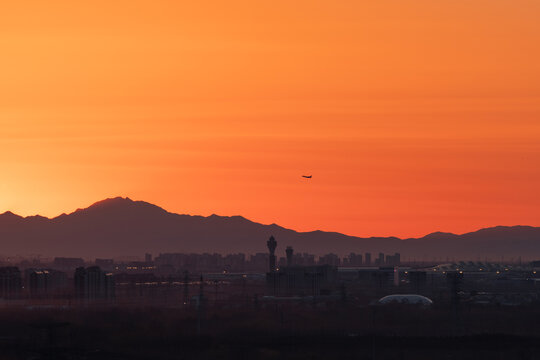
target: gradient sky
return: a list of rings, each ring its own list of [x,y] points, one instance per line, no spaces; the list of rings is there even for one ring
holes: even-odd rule
[[[0,12],[0,211],[53,216],[117,195],[153,202],[175,213],[241,215],[262,223],[275,223],[299,230],[332,230],[360,236],[383,235],[416,236],[439,230],[461,233],[492,225],[540,224],[540,0],[498,0],[184,1],[20,1],[3,1]],[[301,179],[302,174],[313,174],[313,180]]]

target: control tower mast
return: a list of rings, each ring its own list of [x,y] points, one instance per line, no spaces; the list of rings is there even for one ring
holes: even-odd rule
[[[276,269],[276,261],[275,250],[277,246],[277,242],[273,236],[271,236],[267,242],[267,246],[269,250],[269,271],[273,273]]]

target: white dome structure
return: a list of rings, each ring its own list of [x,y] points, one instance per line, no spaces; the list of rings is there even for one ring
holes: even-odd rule
[[[432,300],[424,296],[415,294],[396,294],[392,295],[389,295],[382,298],[377,302],[380,304],[387,304],[394,303],[407,304],[411,304],[429,306],[433,304]]]

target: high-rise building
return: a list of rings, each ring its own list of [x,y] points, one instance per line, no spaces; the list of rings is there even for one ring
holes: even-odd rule
[[[378,266],[383,266],[385,263],[385,257],[384,253],[379,253],[378,260],[377,258],[378,262]]]
[[[287,262],[287,266],[289,267],[293,265],[293,248],[291,246],[287,246],[286,251]]]
[[[18,296],[22,287],[22,281],[21,274],[20,270],[16,267],[0,267],[0,298],[13,298]]]
[[[267,253],[257,253],[255,254],[250,256],[250,259],[249,263],[250,267],[249,269],[263,272],[261,271],[267,271],[265,270],[269,268],[269,258]]]
[[[362,255],[360,254],[350,253],[348,257],[348,265],[351,266],[362,266],[363,262],[362,261]]]
[[[395,266],[399,266],[400,264],[400,253],[395,253],[394,256],[394,264]]]
[[[51,269],[28,269],[25,271],[26,277],[26,286],[31,297],[35,298],[48,297],[57,295],[60,290],[65,290],[68,284],[67,273]]]
[[[371,264],[371,253],[365,253],[365,264],[366,266],[370,266]]]
[[[114,299],[114,279],[112,274],[104,272],[98,266],[88,267],[89,268],[80,267],[76,269],[74,277],[76,296],[81,299],[89,300],[104,299]]]
[[[319,258],[319,265],[323,265],[340,266],[340,257],[337,255],[333,253],[329,253]]]

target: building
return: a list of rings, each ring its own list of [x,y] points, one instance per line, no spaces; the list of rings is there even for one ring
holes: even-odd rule
[[[318,263],[320,265],[327,265],[336,266],[336,267],[341,265],[340,257],[335,254],[331,253],[320,257]]]
[[[287,246],[286,251],[287,262],[287,266],[290,267],[293,265],[293,253],[294,251],[292,247],[291,246]]]
[[[377,266],[384,266],[385,262],[385,257],[384,253],[379,253],[378,257],[375,264]]]
[[[22,286],[22,281],[20,269],[16,267],[0,267],[0,298],[7,299],[15,298],[19,296]]]
[[[109,300],[114,299],[114,279],[112,274],[102,271],[98,266],[88,267],[89,268],[80,267],[76,269],[74,277],[75,287],[75,293],[77,298],[87,300],[96,300],[100,299],[105,300]]]
[[[267,243],[269,251],[269,271],[266,275],[266,281],[269,292],[275,296],[292,295],[297,295],[316,296],[330,292],[337,279],[337,265],[333,266],[328,264],[307,266],[294,265],[294,250],[289,245],[286,249],[286,262],[284,261],[285,266],[277,268],[275,264],[276,259],[275,252],[277,245],[275,238],[271,236]],[[329,254],[324,257],[319,258],[319,262],[329,261],[335,264],[339,264],[339,257],[334,254]],[[306,256],[309,262],[310,257]]]
[[[361,254],[350,253],[348,257],[347,258],[348,262],[348,266],[361,266],[363,265],[362,256]]]
[[[356,281],[366,287],[376,289],[387,289],[395,286],[396,284],[396,272],[394,268],[382,267],[366,267],[362,268],[356,269],[357,276],[355,281]],[[397,280],[399,280],[398,276]]]
[[[267,253],[257,253],[255,254],[250,256],[250,260],[248,265],[248,269],[251,270],[265,272],[269,267],[269,257]]]
[[[430,306],[434,303],[432,300],[424,296],[416,294],[394,294],[392,295],[388,295],[380,299],[378,303],[383,305],[395,303],[411,305],[415,305]]]
[[[141,261],[134,261],[126,264],[121,264],[117,265],[113,268],[119,272],[136,273],[151,273],[155,272],[157,268],[153,262],[149,262],[149,263]]]
[[[238,272],[245,271],[246,263],[246,258],[245,254],[241,253],[235,254],[229,254],[222,258],[222,267],[223,271],[228,272]]]
[[[50,269],[28,269],[25,271],[26,285],[30,297],[35,298],[51,297],[57,295],[62,291],[66,289],[68,284],[67,274],[61,271]]]
[[[395,255],[386,255],[386,260],[385,265],[390,266],[399,266],[400,264],[400,254],[398,253],[393,254]]]
[[[267,284],[269,292],[277,296],[289,296],[294,295],[311,296],[328,295],[335,289],[337,282],[337,267],[329,265],[318,265],[314,266],[296,266],[281,268],[276,271],[267,273]]]
[[[293,264],[299,266],[313,266],[316,264],[315,259],[315,255],[306,253],[294,253],[293,256]]]
[[[365,265],[367,266],[371,266],[371,253],[365,253]]]

